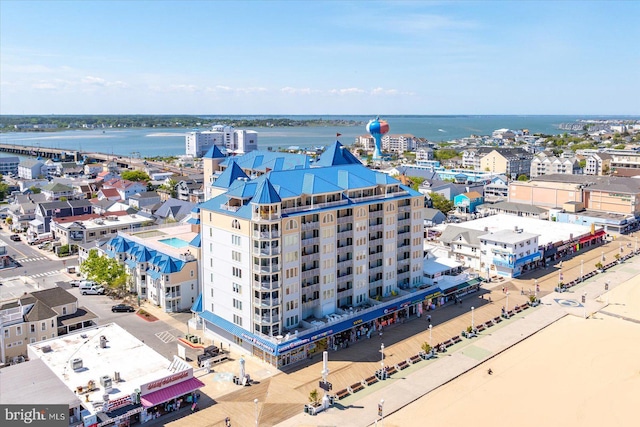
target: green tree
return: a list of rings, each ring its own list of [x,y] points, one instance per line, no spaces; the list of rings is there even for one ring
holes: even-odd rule
[[[9,185],[3,182],[0,182],[0,200],[4,200],[9,191]]]
[[[438,193],[430,193],[429,197],[430,196],[433,204],[433,208],[437,209],[446,215],[453,209],[454,203]]]
[[[457,157],[459,154],[456,150],[452,149],[437,149],[439,150],[434,150],[434,158],[437,160],[441,161],[448,160],[452,158]]]
[[[411,182],[411,188],[417,191],[421,183],[424,182],[424,178],[412,176],[409,176],[408,178]]]
[[[526,175],[522,174],[517,177],[518,182],[519,181],[527,181],[528,179]]]
[[[80,272],[90,280],[106,285],[113,288],[117,288],[126,282],[126,273],[124,265],[120,264],[116,259],[105,256],[100,256],[95,248],[89,252],[88,258],[80,265]]]
[[[128,171],[123,171],[121,174],[121,178],[125,180],[133,181],[134,182],[143,181],[147,182],[151,180],[148,174],[143,171],[135,170],[130,170],[132,171],[126,170]]]
[[[173,179],[170,179],[167,184],[164,184],[158,187],[158,189],[163,190],[170,193],[170,197],[175,198],[177,194],[176,185],[177,185],[177,181]]]
[[[32,186],[28,189],[34,194],[39,194],[41,193],[41,189],[38,187]]]
[[[585,168],[586,166],[586,161],[587,163],[586,159],[583,159],[579,161],[579,167],[581,168]]]

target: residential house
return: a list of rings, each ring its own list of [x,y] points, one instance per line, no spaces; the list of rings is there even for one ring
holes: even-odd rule
[[[104,188],[104,187],[99,190],[98,191],[97,196],[96,198],[101,201],[103,200],[116,201],[122,200],[120,193],[116,188]]]
[[[117,190],[120,196],[120,200],[126,201],[131,196],[139,193],[143,193],[147,191],[147,186],[145,182],[132,181],[120,179],[113,179],[103,183],[102,189],[106,189],[113,188]]]
[[[85,199],[73,200],[62,201],[44,202],[38,203],[36,208],[35,217],[29,224],[29,228],[28,232],[31,236],[51,231],[50,226],[52,218],[62,218],[92,213],[92,205],[90,201]]]
[[[432,148],[428,147],[421,147],[416,150],[416,162],[433,160],[434,158],[434,151]]]
[[[87,176],[96,177],[104,170],[103,168],[103,164],[99,163],[92,163],[88,164],[84,164],[83,169],[84,174]],[[117,175],[113,176],[117,178]]]
[[[98,317],[83,307],[78,307],[77,298],[67,291],[59,287],[51,288],[26,294],[14,301],[7,302],[0,304],[0,329],[0,363],[9,363],[21,358],[27,358],[27,344],[33,343],[63,335],[75,330],[93,326]]]
[[[128,201],[130,206],[138,210],[140,210],[145,207],[152,206],[160,202],[160,195],[155,191],[146,191],[148,192],[140,193],[136,194],[130,197]]]
[[[96,175],[96,182],[99,183],[109,182],[115,179],[119,179],[119,173],[116,173],[110,170],[104,170],[104,169]]]
[[[504,201],[508,200],[508,190],[509,192],[508,180],[505,175],[499,175],[490,179],[490,181],[485,184],[483,194],[485,203],[494,203],[500,201]]]
[[[60,200],[61,198],[72,199],[75,197],[75,193],[73,187],[69,186],[59,183],[55,182],[51,182],[41,187],[41,191],[49,201]]]
[[[440,243],[450,252],[450,257],[456,260],[466,267],[476,270],[480,270],[480,243],[478,236],[485,234],[485,231],[479,230],[472,230],[454,225],[447,225],[440,236]]]
[[[44,163],[41,161],[33,159],[26,159],[21,162],[18,166],[18,177],[23,179],[30,180],[38,178],[43,175],[42,170]]]
[[[79,199],[92,199],[99,189],[95,183],[84,182],[86,183],[75,183],[72,185],[74,189],[75,196]]]
[[[475,191],[471,191],[460,194],[454,197],[454,206],[456,210],[460,213],[465,214],[472,214],[476,212],[476,207],[484,202],[483,198],[481,194]]]
[[[202,190],[203,186],[203,176],[198,177],[193,177],[188,179],[180,180],[175,186],[176,198],[183,201],[190,201],[192,193]]]
[[[425,208],[423,212],[424,224],[425,227],[432,227],[436,225],[444,223],[446,221],[446,217],[440,210],[432,208]]]
[[[608,175],[611,170],[611,165],[612,155],[605,153],[594,153],[587,156],[584,171],[585,175]]]
[[[84,172],[83,164],[82,166],[74,162],[60,162],[56,164],[56,170],[55,175],[59,177],[65,177],[69,178],[81,176]]]
[[[10,218],[10,229],[15,232],[26,231],[29,227],[30,222],[35,219],[36,207],[37,209],[36,201],[41,201],[46,200],[44,193],[37,194],[19,195],[15,197],[12,203],[11,203],[7,212],[7,218]]]
[[[153,214],[156,218],[156,224],[163,224],[182,221],[186,218],[190,216],[192,209],[197,205],[194,203],[171,198],[163,202],[162,204]]]

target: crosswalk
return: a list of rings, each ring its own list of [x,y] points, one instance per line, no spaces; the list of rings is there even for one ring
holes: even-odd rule
[[[59,274],[62,272],[59,270],[53,270],[51,271],[34,274],[29,275],[31,274],[26,273],[22,275],[15,276],[3,278],[2,280],[8,282],[14,280],[19,280],[25,277],[31,278],[34,279],[51,276],[54,275]]]
[[[177,338],[172,334],[168,331],[165,331],[154,334],[164,343],[169,343],[176,340]]]
[[[25,263],[41,261],[49,261],[51,260],[47,257],[44,257],[43,256],[39,257],[25,258],[20,259],[16,259],[14,260],[22,264]]]

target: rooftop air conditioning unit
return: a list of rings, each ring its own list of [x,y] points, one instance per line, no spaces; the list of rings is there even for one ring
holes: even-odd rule
[[[100,383],[106,392],[110,391],[112,388],[113,383],[111,377],[107,375],[105,375],[100,377]]]
[[[46,345],[42,347],[43,354],[44,353],[48,353],[52,351],[51,347],[48,345]]]
[[[79,370],[83,368],[83,360],[80,358],[75,358],[70,360],[70,367],[75,371]]]

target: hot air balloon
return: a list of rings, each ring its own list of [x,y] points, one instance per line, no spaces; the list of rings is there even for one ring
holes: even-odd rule
[[[366,130],[372,135],[375,141],[375,147],[373,155],[373,160],[378,160],[378,161],[382,159],[381,146],[381,139],[384,134],[388,133],[389,129],[389,125],[386,120],[381,120],[377,116],[375,120],[370,120],[366,126]]]

